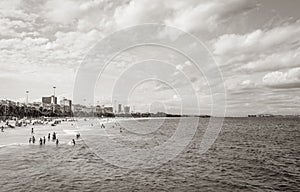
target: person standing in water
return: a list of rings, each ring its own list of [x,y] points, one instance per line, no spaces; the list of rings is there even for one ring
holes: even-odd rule
[[[49,142],[51,138],[51,134],[49,133],[48,133],[48,140]]]
[[[31,133],[34,134],[34,128],[31,128]]]
[[[1,126],[1,132],[4,132],[4,128],[5,127]]]
[[[32,140],[33,145],[35,142],[35,137],[33,135]]]
[[[31,136],[29,139],[29,144],[31,144],[32,140]]]
[[[52,139],[55,140],[56,140],[56,134],[57,133],[53,132]]]
[[[43,143],[43,141],[41,137],[39,140],[40,145],[44,144]]]
[[[46,141],[46,137],[44,135],[43,139],[43,143],[45,146]]]
[[[60,144],[59,143],[59,140],[57,138],[56,140],[56,145]]]
[[[72,142],[75,147],[76,142],[75,144],[75,139],[72,139]]]

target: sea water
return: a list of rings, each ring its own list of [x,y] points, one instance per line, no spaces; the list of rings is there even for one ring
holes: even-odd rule
[[[177,131],[179,119],[166,119],[162,124],[160,119],[150,121],[144,120],[139,120],[139,126],[131,120],[119,125],[112,121],[106,124],[105,128],[100,128],[101,121],[92,125],[90,121],[74,123],[66,122],[54,127],[48,126],[34,126],[34,134],[36,138],[36,144],[29,144],[28,140],[32,135],[30,126],[6,130],[0,133],[0,191],[231,191],[300,191],[300,174],[299,164],[300,156],[299,144],[300,138],[300,119],[294,118],[226,118],[217,139],[207,152],[203,154],[199,153],[199,145],[208,123],[209,119],[200,119],[195,133],[192,139],[184,149],[172,159],[152,168],[137,167],[133,169],[119,166],[102,158],[98,151],[91,150],[91,143],[85,140],[92,139],[91,135],[105,137],[124,146],[134,149],[151,149],[164,144]],[[60,142],[57,147],[53,141],[47,139],[47,134],[56,132]],[[81,136],[74,146],[69,143],[79,131]],[[45,135],[47,140],[46,145],[40,146],[38,140]],[[122,159],[117,149],[109,149],[114,151],[110,154],[115,154],[117,161]],[[119,126],[125,126],[121,133]],[[135,133],[143,128],[143,132]],[[190,128],[187,123],[186,129]],[[135,161],[131,157],[130,161]]]

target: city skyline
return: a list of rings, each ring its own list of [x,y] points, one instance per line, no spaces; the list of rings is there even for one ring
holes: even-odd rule
[[[51,95],[53,86],[57,87],[55,96],[73,99],[74,85],[78,68],[86,55],[99,40],[121,29],[145,23],[160,23],[178,28],[196,37],[204,43],[216,61],[223,76],[226,95],[226,116],[269,113],[276,114],[297,114],[300,106],[300,67],[299,63],[300,27],[300,14],[298,10],[300,2],[295,0],[284,1],[276,0],[254,1],[239,0],[221,1],[196,1],[172,2],[168,0],[163,2],[157,1],[91,1],[60,1],[56,0],[40,1],[30,1],[15,0],[11,1],[1,1],[0,6],[0,82],[0,99],[9,99],[25,103],[28,95],[29,102],[37,101],[43,96]],[[136,111],[147,111],[150,105],[157,110],[178,113],[180,109],[180,98],[170,87],[178,87],[183,89],[186,85],[179,81],[178,72],[183,72],[190,77],[190,82],[194,87],[203,114],[209,114],[212,102],[209,90],[217,85],[207,85],[203,76],[194,73],[193,65],[183,58],[168,50],[158,48],[144,47],[139,50],[128,50],[113,60],[95,87],[95,101],[78,101],[79,104],[92,103],[114,104],[113,92],[114,84],[120,74],[129,69],[132,75],[144,74],[143,68],[130,68],[131,64],[140,60],[146,56],[157,58],[164,58],[168,55],[168,62],[175,64],[174,71],[166,68],[153,69],[153,73],[162,71],[173,84],[169,87],[157,81],[148,81],[135,87],[130,98],[121,96],[117,99],[126,105],[135,106]],[[155,61],[150,61],[149,66],[160,65]],[[195,111],[191,105],[190,114]],[[158,14],[155,10],[160,10]]]

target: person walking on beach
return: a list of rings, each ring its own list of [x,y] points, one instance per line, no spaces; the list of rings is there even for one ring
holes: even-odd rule
[[[35,137],[33,135],[32,140],[33,145],[35,142]]]
[[[56,140],[56,145],[60,144],[59,143],[59,140],[57,138]]]
[[[43,139],[43,143],[45,146],[46,141],[46,137],[44,135]]]

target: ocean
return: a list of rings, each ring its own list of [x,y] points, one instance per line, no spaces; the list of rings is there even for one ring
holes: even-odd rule
[[[114,122],[105,123],[105,128],[101,128],[102,122],[92,121],[82,121],[77,123],[65,122],[55,127],[45,126],[34,126],[34,134],[37,139],[55,131],[60,141],[57,147],[53,141],[47,141],[45,145],[29,144],[28,140],[31,135],[31,127],[8,129],[0,133],[0,191],[10,191],[14,192],[23,191],[156,191],[259,191],[300,191],[300,152],[299,148],[300,140],[300,118],[225,118],[222,129],[213,145],[203,154],[199,152],[199,146],[203,135],[210,119],[201,118],[191,140],[185,145],[177,145],[182,148],[172,159],[165,158],[143,159],[147,162],[139,162],[142,158],[123,153],[125,148],[134,151],[145,150],[145,155],[148,150],[155,149],[168,141],[176,131],[180,119],[173,118],[162,121],[158,119],[131,121],[123,121],[120,126]],[[81,132],[81,136],[74,147],[70,142],[77,132]],[[157,155],[166,156],[170,154],[167,150]],[[191,125],[187,123],[182,127],[188,130]],[[147,164],[148,159],[153,164]],[[148,167],[144,165],[153,165],[153,167]],[[127,165],[136,165],[131,167]]]

